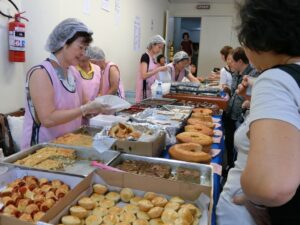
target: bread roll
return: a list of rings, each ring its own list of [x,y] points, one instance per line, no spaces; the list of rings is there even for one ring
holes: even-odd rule
[[[164,210],[164,208],[156,206],[156,207],[151,208],[148,212],[149,217],[152,219],[156,218],[160,218]]]
[[[88,210],[91,210],[95,208],[96,204],[88,197],[82,197],[78,202],[79,205]]]
[[[134,196],[134,195],[133,191],[129,188],[123,188],[120,193],[121,200],[124,202],[129,202],[131,198],[135,197]]]
[[[108,213],[111,214],[119,215],[121,212],[122,210],[123,209],[117,206],[114,206],[108,209]]]
[[[109,214],[107,215],[103,218],[104,225],[105,224],[110,225],[114,225],[119,222],[119,217],[117,215]]]
[[[140,211],[137,212],[137,218],[139,219],[148,220],[151,218],[149,216],[146,212]]]
[[[114,201],[110,199],[105,199],[100,203],[99,204],[100,207],[109,208],[113,207],[115,205],[115,201]]]
[[[175,224],[173,225],[189,225],[191,224],[187,221],[181,218],[179,218],[175,220]]]
[[[164,223],[169,224],[175,224],[175,221],[178,217],[178,215],[176,211],[167,209],[168,210],[164,210],[164,212],[162,214],[161,219]]]
[[[190,210],[193,216],[195,216],[197,212],[197,207],[192,204],[188,203],[181,205],[181,208],[186,208]]]
[[[90,197],[90,198],[94,203],[99,204],[99,202],[103,201],[105,198],[105,196],[101,194],[95,193],[93,193]]]
[[[106,194],[105,197],[110,200],[114,200],[112,201],[117,202],[120,200],[120,194],[116,192],[110,192]]]
[[[103,194],[104,195],[107,191],[108,190],[107,187],[101,184],[95,184],[94,183],[93,188],[94,193],[101,194]]]
[[[139,211],[139,207],[135,205],[129,204],[123,207],[123,209],[124,211],[132,213],[137,213]]]
[[[130,199],[130,204],[134,205],[138,205],[138,202],[143,199],[143,198],[139,196],[136,196]]]
[[[45,212],[39,211],[38,212],[34,214],[33,219],[35,222],[39,221],[45,214]]]
[[[187,208],[183,208],[179,209],[178,213],[178,217],[185,221],[186,221],[190,224],[192,223],[194,219],[192,214],[191,211]]]
[[[98,217],[103,217],[107,215],[108,213],[108,209],[103,207],[97,207],[93,209],[92,214],[95,215],[100,216]]]
[[[169,202],[165,205],[165,209],[168,209],[176,211],[180,208],[180,204],[176,202]]]
[[[148,200],[144,199],[140,201],[139,200],[138,206],[142,212],[143,211],[146,212],[150,210],[150,207],[151,209],[154,205]]]
[[[133,225],[149,225],[149,222],[147,220],[139,219],[135,221],[134,220]]]
[[[144,199],[150,200],[150,201],[159,195],[153,192],[146,192],[144,196]]]
[[[158,219],[151,219],[149,222],[150,225],[165,225],[163,221],[162,220],[157,218]]]
[[[98,216],[94,215],[92,215],[88,216],[85,220],[85,224],[88,225],[100,225],[102,221],[102,218]]]
[[[185,201],[181,198],[177,196],[172,197],[169,201],[170,202],[175,202],[181,204],[183,204]]]
[[[167,199],[161,196],[158,196],[154,198],[153,197],[152,201],[151,201],[154,206],[164,207],[167,203],[168,202]]]
[[[120,219],[122,222],[131,223],[136,220],[136,215],[135,217],[134,213],[126,212],[124,210],[124,212],[120,214]]]
[[[86,218],[88,214],[87,210],[81,206],[72,206],[70,209],[70,214],[73,216],[75,216],[79,218],[80,219]]]
[[[63,224],[66,225],[81,225],[81,222],[79,218],[74,216],[68,215],[67,216],[63,216],[62,219],[61,218]]]

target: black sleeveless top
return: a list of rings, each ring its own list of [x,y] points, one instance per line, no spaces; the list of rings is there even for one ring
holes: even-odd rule
[[[291,200],[285,204],[281,206],[277,207],[269,207],[268,210],[271,220],[271,224],[274,225],[300,225],[300,188],[299,186],[295,194]],[[300,89],[300,66],[296,64],[286,64],[288,65],[284,65],[276,66],[276,68],[280,69],[286,72],[292,76],[296,81]]]

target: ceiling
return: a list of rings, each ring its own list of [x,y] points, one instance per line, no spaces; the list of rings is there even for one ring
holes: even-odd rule
[[[169,0],[170,3],[234,3],[234,0]]]

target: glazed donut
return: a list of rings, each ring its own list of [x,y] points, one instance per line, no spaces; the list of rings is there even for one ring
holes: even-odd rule
[[[213,120],[211,116],[210,115],[206,115],[199,113],[192,113],[191,117],[194,118],[200,119],[200,120],[208,122],[213,122]]]
[[[199,132],[209,136],[213,136],[214,134],[213,130],[210,128],[202,124],[197,124],[193,125],[188,125],[184,127],[184,130],[188,132]]]
[[[214,123],[210,122],[203,121],[197,118],[191,118],[187,120],[187,122],[189,125],[202,124],[212,129],[214,129],[215,125]]]
[[[172,146],[169,150],[169,153],[172,158],[179,160],[191,162],[208,163],[211,161],[211,156],[210,154],[203,151],[202,145],[195,143],[183,143],[181,144],[176,144]]]
[[[195,108],[191,111],[194,113],[200,113],[204,115],[210,115],[210,117],[213,113],[214,112],[210,109],[204,108]]]
[[[181,143],[197,143],[202,145],[204,151],[210,149],[210,147],[213,142],[212,137],[209,136],[201,133],[199,132],[183,132],[177,135],[176,134],[176,139]]]

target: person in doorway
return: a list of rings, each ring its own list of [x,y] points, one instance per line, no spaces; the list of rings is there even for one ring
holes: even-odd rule
[[[189,56],[190,57],[192,57],[193,53],[193,42],[189,39],[190,37],[188,32],[184,32],[186,33],[183,33],[182,37],[183,39],[181,43],[181,50],[186,52]]]
[[[70,67],[78,65],[81,58],[85,55],[85,51],[87,47],[92,40],[92,32],[87,26],[77,19],[70,18],[63,21],[57,25],[49,36],[46,46],[47,50],[51,53],[48,59],[44,61],[40,64],[30,69],[26,78],[26,93],[25,116],[21,149],[23,150],[33,145],[52,140],[59,136],[77,129],[81,126],[83,116],[93,113],[104,113],[111,109],[107,105],[103,105],[96,101],[88,102],[80,82],[76,81],[74,74]]]
[[[99,94],[100,93],[100,89],[101,71],[99,66],[90,62],[90,58],[86,55],[84,55],[80,60],[78,65],[76,67],[72,67],[74,75],[75,75],[79,83],[80,81],[83,88],[87,98],[91,101],[95,99]]]
[[[162,66],[156,63],[155,64],[155,59],[156,55],[160,53],[165,45],[165,41],[160,35],[156,35],[152,37],[151,38],[147,46],[147,51],[142,55],[139,66],[139,72],[137,76],[136,87],[136,103],[138,103],[142,100],[146,98],[150,98],[151,96],[151,86],[155,81],[157,77],[158,72],[167,70],[167,66]]]
[[[93,47],[89,47],[87,50],[87,55],[94,64],[98,65],[101,69],[101,76],[100,87],[99,96],[108,95],[116,95],[124,99],[125,98],[125,94],[123,86],[121,80],[120,71],[117,65],[114,63],[110,61],[106,60],[105,54],[103,50],[100,48],[95,46]]]
[[[186,78],[190,81],[196,83],[200,83],[198,79],[195,77],[193,75],[187,68],[189,66],[189,62],[190,58],[187,53],[183,51],[179,51],[174,55],[174,59],[173,62],[172,62],[167,65],[169,73],[171,74],[172,81],[180,82],[185,78]]]

